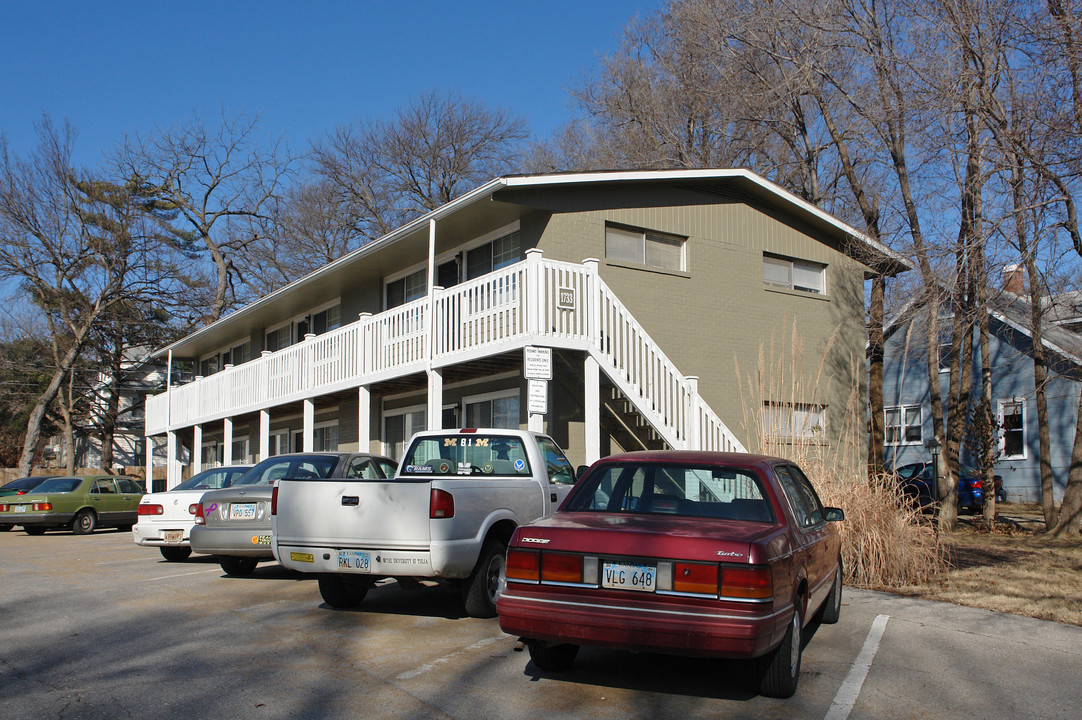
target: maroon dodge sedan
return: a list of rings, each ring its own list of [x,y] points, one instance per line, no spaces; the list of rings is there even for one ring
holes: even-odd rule
[[[501,629],[524,638],[534,663],[543,670],[558,671],[571,666],[580,645],[754,660],[759,693],[787,698],[795,693],[800,672],[802,631],[815,615],[823,623],[837,623],[841,608],[842,574],[840,539],[835,522],[845,517],[840,509],[824,507],[804,473],[793,462],[771,457],[731,453],[660,451],[611,455],[592,466],[553,516],[517,528],[506,556],[506,587],[497,602]]]

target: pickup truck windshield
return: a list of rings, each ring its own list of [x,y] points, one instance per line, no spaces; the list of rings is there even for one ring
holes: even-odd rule
[[[440,436],[425,436],[417,438],[406,452],[400,464],[402,476],[453,476],[468,475],[531,476],[531,470],[526,451],[520,438],[508,436],[471,434],[465,435],[456,433]]]

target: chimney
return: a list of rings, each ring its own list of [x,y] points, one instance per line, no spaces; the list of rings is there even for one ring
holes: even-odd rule
[[[1016,295],[1023,295],[1025,292],[1024,273],[1022,267],[1018,264],[1009,264],[1004,266],[1002,271],[1005,290]]]

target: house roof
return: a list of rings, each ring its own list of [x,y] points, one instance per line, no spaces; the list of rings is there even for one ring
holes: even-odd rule
[[[746,169],[692,169],[688,170],[609,171],[503,176],[479,187],[316,270],[153,353],[154,358],[172,352],[188,358],[209,353],[241,337],[302,312],[360,283],[383,281],[381,271],[370,260],[375,253],[388,253],[392,258],[400,254],[406,267],[406,258],[427,257],[429,222],[440,221],[454,227],[467,226],[479,219],[513,221],[519,217],[523,205],[539,206],[529,201],[547,191],[580,187],[664,184],[703,193],[741,197],[747,201],[776,208],[835,239],[845,252],[867,266],[875,264],[891,275],[913,268],[905,257],[777,185]]]
[[[1046,309],[1041,328],[1042,345],[1075,365],[1082,367],[1082,335],[1063,327],[1061,315],[1053,311],[1049,313],[1049,305],[1055,305],[1054,297],[1052,303],[1042,302]],[[999,290],[991,295],[988,300],[990,316],[1025,336],[1031,338],[1031,305],[1027,299],[1006,290]],[[896,330],[922,311],[918,298],[912,298],[886,323],[885,334],[889,337]]]

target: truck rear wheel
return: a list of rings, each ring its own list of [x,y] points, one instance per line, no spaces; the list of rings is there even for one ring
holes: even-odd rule
[[[337,574],[319,574],[318,579],[318,586],[322,599],[331,607],[337,609],[348,609],[359,606],[363,602],[370,585],[363,579]]]
[[[465,585],[464,598],[466,611],[469,616],[477,618],[490,618],[496,616],[496,601],[502,588],[506,549],[506,544],[497,540],[489,539],[484,544],[479,562]]]

